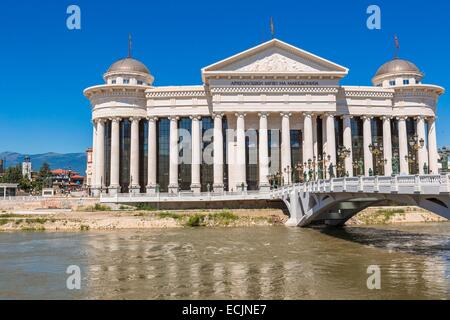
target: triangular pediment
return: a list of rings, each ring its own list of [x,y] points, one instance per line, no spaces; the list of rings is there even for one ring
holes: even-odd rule
[[[204,77],[208,75],[233,74],[302,74],[313,75],[334,74],[338,77],[343,77],[348,73],[348,69],[344,67],[308,52],[290,45],[279,40],[275,39],[221,61],[207,67],[202,70]]]

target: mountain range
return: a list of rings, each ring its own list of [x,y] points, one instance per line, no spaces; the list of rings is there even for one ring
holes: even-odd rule
[[[48,153],[31,155],[27,155],[14,152],[0,152],[0,159],[4,160],[4,166],[5,168],[21,164],[26,156],[30,157],[33,171],[38,171],[43,163],[48,163],[51,169],[68,169],[72,170],[77,171],[80,175],[85,176],[86,166],[86,153],[69,153],[65,154],[55,153]]]

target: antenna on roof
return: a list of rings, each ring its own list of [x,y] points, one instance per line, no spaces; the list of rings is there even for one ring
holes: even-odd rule
[[[399,42],[399,40],[396,34],[394,37],[394,39],[396,48],[395,50],[394,59],[397,59],[398,58],[398,54],[400,47]]]
[[[132,48],[132,37],[130,32],[128,40],[128,58],[131,58]]]

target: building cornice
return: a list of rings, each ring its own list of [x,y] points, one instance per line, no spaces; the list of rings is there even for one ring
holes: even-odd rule
[[[145,91],[146,97],[150,99],[153,98],[162,98],[185,97],[201,97],[206,98],[206,91],[204,86],[172,86],[170,87],[156,87],[149,89]]]
[[[382,98],[393,99],[395,91],[393,89],[389,89],[376,87],[372,87],[350,86],[344,86],[340,88],[345,97],[349,97],[370,98]]]
[[[417,95],[432,94],[441,95],[445,93],[445,89],[443,87],[435,85],[425,84],[413,84],[415,85],[397,86],[392,87],[395,91],[396,96],[397,95],[405,94],[412,95]]]
[[[104,85],[99,85],[90,87],[84,90],[83,93],[89,100],[95,95],[112,95],[110,94],[119,95],[128,95],[138,93],[139,95],[143,95],[147,89],[152,88],[148,86],[138,85],[110,85],[106,84]]]

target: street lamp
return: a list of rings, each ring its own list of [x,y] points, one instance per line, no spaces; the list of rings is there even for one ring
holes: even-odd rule
[[[288,166],[283,169],[285,170],[283,170],[286,175],[288,180],[287,183],[289,186],[291,182],[291,179],[292,169],[288,164]]]
[[[342,146],[342,145],[338,147],[337,155],[338,155],[339,162],[337,165],[337,173],[338,177],[342,177],[346,175],[345,170],[345,159],[350,156],[351,152],[350,148],[345,148],[345,146]]]
[[[304,182],[303,179],[304,165],[299,162],[298,162],[295,167],[295,169],[297,173],[298,182]]]
[[[408,156],[405,156],[405,158],[410,165],[410,170],[412,173],[413,169],[412,171],[413,166],[415,167],[417,174],[419,171],[418,167],[419,165],[416,160],[416,156],[418,151],[424,147],[425,143],[424,139],[423,138],[419,139],[418,135],[416,134],[409,138],[408,143],[410,147],[408,151]]]
[[[374,143],[369,145],[369,149],[372,154],[375,158],[375,174],[376,176],[381,174],[382,172],[382,166],[380,165],[384,164],[384,161],[382,159],[380,162],[379,157],[379,156],[383,155],[383,150],[384,150],[383,146],[376,141]]]
[[[331,160],[331,155],[327,155],[326,152],[323,152],[323,159],[322,161],[323,165],[324,179],[327,179],[327,162],[328,164]],[[332,178],[330,174],[330,179]]]

